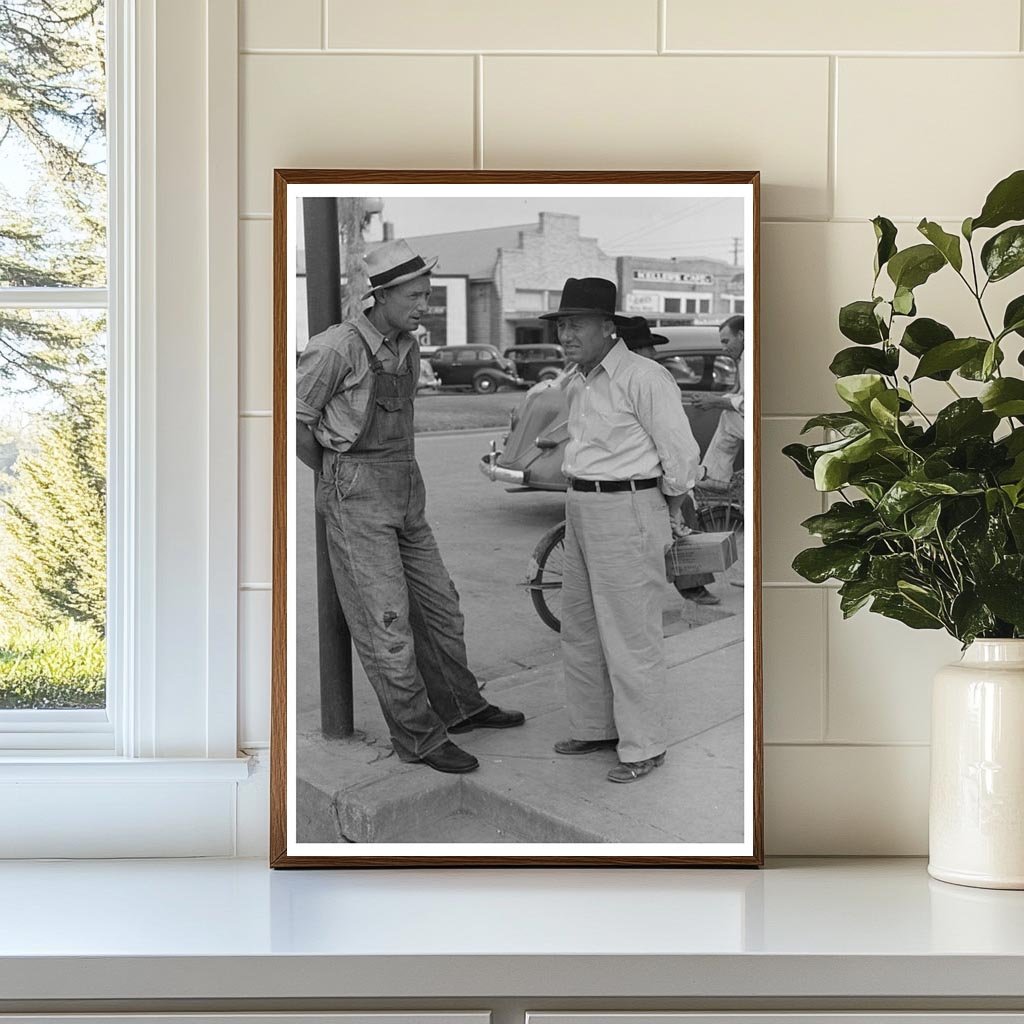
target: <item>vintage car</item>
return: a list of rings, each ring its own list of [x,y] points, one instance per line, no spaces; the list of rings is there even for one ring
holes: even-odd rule
[[[565,364],[564,350],[559,345],[549,344],[533,344],[531,345],[515,345],[506,349],[504,355],[515,363],[519,376],[532,383],[556,378]]]
[[[526,383],[519,375],[514,362],[502,356],[496,348],[490,345],[466,344],[438,348],[428,359],[442,387],[469,387],[479,394],[495,393],[503,385],[522,386]]]
[[[440,387],[440,382],[429,361],[429,359],[421,354],[419,365],[419,372],[417,386],[417,391],[424,390],[438,390]]]
[[[511,416],[509,429],[500,448],[495,441],[479,463],[480,471],[492,481],[503,482],[523,489],[565,491],[568,485],[561,469],[564,447],[568,439],[565,393],[551,382],[544,382],[531,389]],[[658,349],[656,359],[670,371],[680,388],[681,397],[701,452],[705,451],[717,425],[720,409],[699,409],[689,401],[698,392],[732,392],[739,388],[735,359],[723,353],[716,327],[656,327],[658,333],[669,338],[668,344]]]

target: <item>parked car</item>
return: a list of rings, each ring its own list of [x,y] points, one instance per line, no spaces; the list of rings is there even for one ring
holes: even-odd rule
[[[535,382],[554,379],[565,366],[564,350],[558,344],[513,345],[506,349],[504,355],[515,363],[519,376],[528,382]]]
[[[470,387],[479,394],[493,393],[501,386],[522,386],[526,384],[519,375],[514,362],[502,356],[496,348],[490,345],[459,345],[440,348],[430,357],[430,363],[443,387]]]
[[[421,354],[419,365],[419,375],[417,385],[417,391],[424,390],[438,390],[440,387],[440,382],[429,361],[429,359]]]
[[[564,449],[568,439],[566,395],[562,389],[538,384],[528,392],[523,401],[511,416],[509,429],[500,446],[493,441],[491,450],[482,457],[479,468],[490,480],[512,484],[527,489],[565,491],[568,484],[561,471]],[[699,409],[689,400],[699,392],[733,392],[740,387],[735,359],[723,353],[716,327],[663,327],[655,330],[669,339],[669,343],[655,358],[670,371],[677,382],[692,430],[703,455],[717,426],[720,409]],[[742,454],[737,462],[737,469],[742,467]]]

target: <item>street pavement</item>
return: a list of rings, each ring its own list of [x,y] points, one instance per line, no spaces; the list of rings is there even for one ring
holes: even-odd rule
[[[393,755],[377,702],[355,658],[355,740],[325,740],[320,733],[311,473],[300,465],[297,483],[297,667],[300,841],[370,841],[583,842],[736,842],[743,831],[742,615],[704,615],[665,586],[665,620],[670,665],[670,707],[665,710],[672,743],[666,765],[638,783],[618,787],[603,780],[615,752],[576,758],[555,757],[550,745],[567,734],[557,635],[541,622],[522,583],[532,551],[543,533],[562,519],[564,496],[558,492],[511,492],[480,474],[476,463],[500,430],[417,437],[417,454],[428,489],[428,514],[443,556],[461,597],[469,661],[491,702],[524,710],[529,720],[523,729],[462,734],[456,740],[481,760],[481,770],[465,777],[443,776],[421,766],[402,765]],[[715,585],[727,614],[740,612],[744,591],[723,580]]]

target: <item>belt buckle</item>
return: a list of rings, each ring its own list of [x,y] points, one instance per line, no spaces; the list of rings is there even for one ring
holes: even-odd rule
[[[596,480],[593,483],[595,492],[601,493],[601,482]]]

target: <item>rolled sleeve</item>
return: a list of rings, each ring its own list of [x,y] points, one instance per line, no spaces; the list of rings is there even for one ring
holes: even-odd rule
[[[311,343],[299,356],[296,377],[296,414],[298,419],[313,428],[319,423],[325,406],[344,383],[345,370],[341,356],[335,349]]]
[[[667,495],[680,495],[688,492],[695,487],[700,460],[700,451],[681,401],[678,386],[669,374],[644,375],[641,381],[642,386],[635,405],[637,418],[652,440],[658,453],[662,468],[661,491]]]
[[[741,414],[744,414],[744,393],[741,391],[727,396],[733,410]]]

